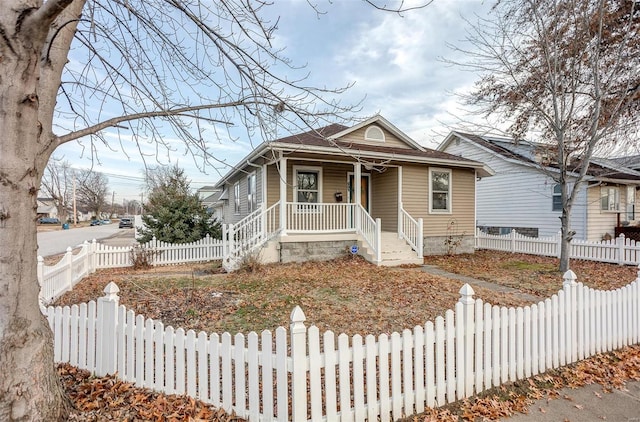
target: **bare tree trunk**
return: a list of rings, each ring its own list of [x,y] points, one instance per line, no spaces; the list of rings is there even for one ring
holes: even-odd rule
[[[41,12],[45,21],[51,14],[49,8],[66,6],[65,0],[53,0],[45,3],[46,7],[36,11],[16,2],[13,9],[8,6],[3,10],[12,12],[0,16],[0,28],[6,35],[0,45],[0,131],[0,212],[0,290],[0,421],[53,421],[65,419],[70,408],[54,366],[51,330],[39,307],[39,285],[37,278],[36,198],[45,166],[54,147],[55,139],[51,133],[50,114],[40,114],[41,106],[54,98],[59,84],[46,78],[41,82],[41,51],[48,32],[48,24],[28,21],[31,17]],[[49,94],[42,86],[49,84]]]
[[[563,214],[561,218],[561,239],[560,248],[561,246],[560,257],[559,270],[563,273],[570,269],[570,243],[573,236],[569,233],[568,220],[568,212],[563,208]]]

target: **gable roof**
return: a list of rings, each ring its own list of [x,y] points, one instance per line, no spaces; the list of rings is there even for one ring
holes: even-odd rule
[[[526,141],[520,141],[516,144],[513,139],[484,136],[456,131],[452,131],[438,147],[438,150],[444,150],[453,140],[456,136],[475,144],[485,150],[501,157],[508,161],[529,166],[541,167],[540,163],[531,158],[535,156],[535,149],[544,145]],[[617,180],[626,181],[635,180],[640,183],[640,172],[622,165],[616,161],[608,159],[593,157],[589,165],[587,175],[595,179],[608,180]],[[557,169],[557,167],[551,163],[543,166],[551,170]],[[517,149],[530,151],[530,157],[518,152]],[[577,161],[573,167],[576,171],[580,168],[581,163]]]
[[[307,152],[332,155],[356,157],[356,159],[413,162],[475,169],[483,177],[495,174],[490,168],[482,163],[440,151],[426,148],[421,146],[382,117],[377,115],[356,125],[349,127],[339,124],[331,124],[315,130],[311,130],[263,143],[231,169],[215,186],[220,187],[228,180],[238,173],[252,161],[270,151],[275,152]],[[371,124],[376,124],[382,127],[407,144],[408,148],[395,146],[379,145],[341,140],[342,137]]]

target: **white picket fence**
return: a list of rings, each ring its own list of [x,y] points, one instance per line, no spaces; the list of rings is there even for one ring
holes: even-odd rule
[[[117,286],[111,282],[105,289],[106,295],[95,302],[69,307],[50,307],[45,310],[55,337],[55,360],[91,370],[99,375],[112,374],[140,386],[171,394],[187,394],[253,421],[358,421],[393,420],[466,397],[503,383],[528,377],[596,354],[640,342],[640,277],[625,287],[611,291],[594,290],[576,282],[576,275],[569,270],[564,277],[563,289],[552,297],[531,306],[512,308],[493,306],[473,297],[474,291],[469,285],[463,285],[457,305],[433,322],[397,333],[352,337],[327,331],[321,336],[317,326],[305,327],[305,315],[298,306],[292,311],[290,330],[280,327],[272,332],[241,334],[209,334],[166,327],[160,322],[138,316],[118,304]]]
[[[574,239],[570,244],[570,258],[620,264],[638,265],[640,261],[640,243],[621,235],[617,238],[599,242],[592,242]],[[510,234],[502,235],[490,235],[477,229],[475,244],[476,249],[487,249],[530,254],[544,256],[559,257],[561,236],[557,235],[543,238],[535,238],[522,235],[513,230]]]
[[[139,251],[145,251],[150,254],[151,264],[156,266],[182,264],[193,262],[204,262],[223,259],[225,247],[222,240],[212,238],[208,236],[196,242],[180,244],[172,244],[159,241],[155,239],[143,244],[129,247],[114,247],[98,243],[94,240],[90,243],[85,241],[80,247],[79,253],[73,254],[72,248],[68,247],[65,254],[60,261],[52,266],[45,265],[43,257],[39,256],[37,267],[38,280],[41,286],[40,301],[44,304],[52,302],[71,289],[85,276],[92,273],[97,269],[106,268],[116,268],[132,266],[132,253]]]

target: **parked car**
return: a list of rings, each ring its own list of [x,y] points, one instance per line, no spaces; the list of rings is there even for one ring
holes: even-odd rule
[[[104,219],[100,220],[100,221],[102,225],[111,224],[111,220],[109,219]]]
[[[90,226],[93,226],[102,225],[102,221],[100,220],[93,220],[90,222]]]
[[[38,223],[41,224],[60,224],[60,220],[58,218],[48,217],[43,217],[39,219],[38,218]]]
[[[121,218],[119,224],[119,228],[133,228],[133,218],[126,217],[122,217],[124,218]]]

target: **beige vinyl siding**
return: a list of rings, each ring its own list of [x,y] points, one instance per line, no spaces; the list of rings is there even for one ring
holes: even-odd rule
[[[385,140],[384,142],[365,140],[364,137],[366,131],[369,126],[367,126],[362,128],[348,134],[343,137],[339,138],[340,141],[357,143],[371,145],[405,148],[410,149],[414,149],[413,147],[407,144],[399,138],[389,132],[382,127],[378,126],[384,132]]]
[[[414,218],[423,218],[424,236],[443,236],[448,234],[447,229],[451,220],[455,222],[457,234],[465,233],[471,235],[475,232],[475,171],[468,169],[452,169],[452,183],[451,202],[452,212],[444,214],[429,213],[429,168],[425,166],[405,165],[402,170],[403,200],[404,209]]]
[[[223,216],[225,223],[235,223],[239,221],[243,218],[248,215],[248,196],[247,198],[248,177],[247,173],[242,172],[228,182],[227,183],[228,200],[224,207],[224,216]],[[247,171],[255,171],[256,176],[257,206],[259,207],[263,200],[262,185],[262,170],[254,167],[249,167],[244,169]],[[240,190],[240,214],[235,214],[235,191],[234,187],[236,182],[239,182]]]
[[[371,204],[371,214],[373,218],[380,218],[382,223],[382,230],[396,232],[398,222],[397,218],[398,214],[398,168],[389,168],[383,173],[373,172],[371,179],[371,183],[372,191],[370,200]]]
[[[618,216],[617,212],[601,210],[601,186],[596,186],[588,189],[587,212],[587,241],[600,241],[607,234],[613,237],[615,234],[614,230],[617,223]],[[624,212],[626,201],[626,186],[617,186],[620,193],[620,210]]]

